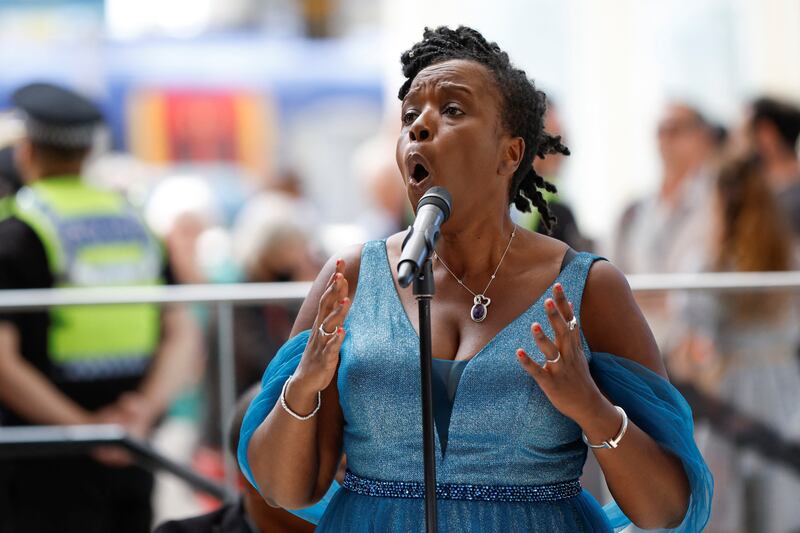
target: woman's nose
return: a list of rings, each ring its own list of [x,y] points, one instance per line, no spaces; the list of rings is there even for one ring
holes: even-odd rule
[[[431,140],[433,136],[433,131],[424,113],[417,118],[417,119],[409,130],[409,134],[410,140],[418,142]]]

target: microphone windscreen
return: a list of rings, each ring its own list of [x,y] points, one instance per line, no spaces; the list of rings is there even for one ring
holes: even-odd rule
[[[437,186],[429,188],[420,200],[417,207],[417,213],[422,206],[429,204],[433,204],[440,208],[443,212],[445,221],[449,218],[452,206],[452,198],[449,192],[444,187]]]

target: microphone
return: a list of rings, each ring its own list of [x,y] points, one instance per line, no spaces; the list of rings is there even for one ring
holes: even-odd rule
[[[436,186],[429,189],[418,202],[416,217],[413,226],[410,226],[402,245],[402,253],[397,266],[398,274],[398,281],[401,287],[407,287],[414,279],[425,262],[433,252],[439,236],[440,227],[450,216],[452,201],[450,194],[445,188]]]

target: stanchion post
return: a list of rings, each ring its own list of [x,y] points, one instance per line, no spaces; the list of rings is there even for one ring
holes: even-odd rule
[[[228,423],[232,416],[236,401],[235,364],[234,354],[233,313],[233,304],[229,302],[218,302],[217,307],[218,349],[218,362],[220,429],[224,462],[224,478],[226,487],[235,492],[237,484],[237,468],[231,454],[228,436]]]

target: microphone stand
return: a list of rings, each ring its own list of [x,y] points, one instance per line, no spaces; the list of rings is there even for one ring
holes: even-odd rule
[[[422,413],[425,498],[425,520],[427,533],[436,533],[438,529],[436,491],[436,474],[433,403],[432,392],[432,340],[430,306],[435,290],[431,258],[429,256],[423,264],[413,282],[413,293],[418,303],[419,317],[419,327]]]

